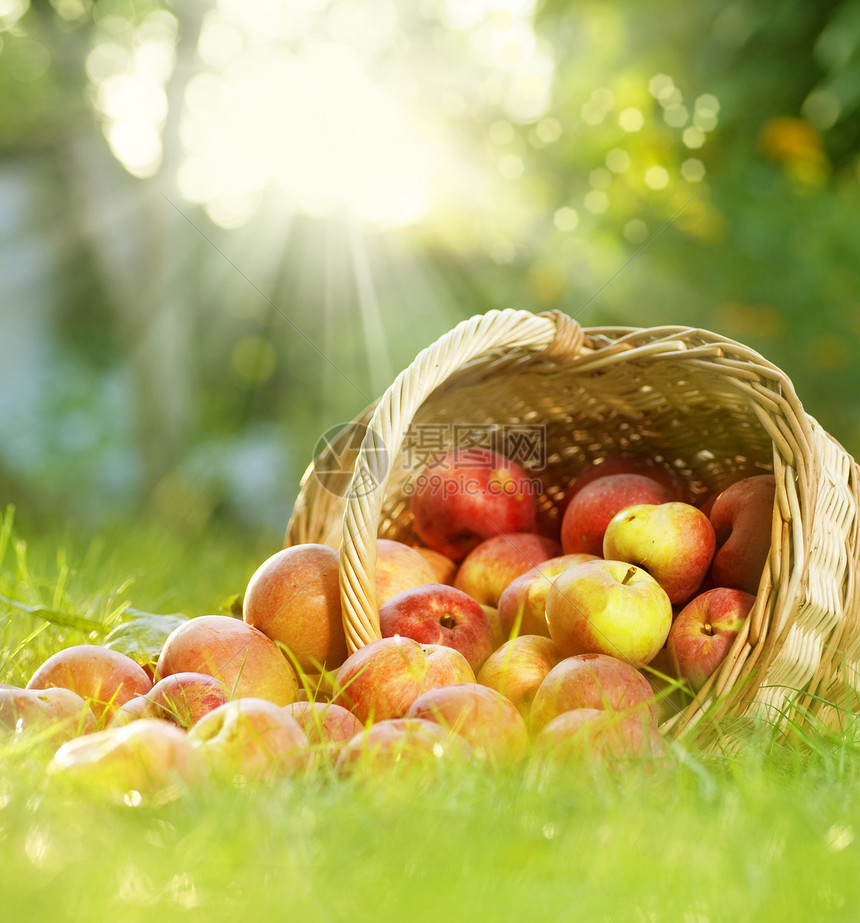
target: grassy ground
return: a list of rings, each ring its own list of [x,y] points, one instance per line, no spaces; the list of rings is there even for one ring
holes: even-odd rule
[[[72,787],[46,772],[46,755],[31,743],[0,742],[0,919],[7,923],[45,919],[91,923],[181,918],[190,920],[417,921],[597,920],[602,921],[767,921],[856,920],[860,914],[860,757],[853,737],[803,739],[798,732],[779,742],[764,734],[752,746],[731,756],[695,753],[676,746],[657,771],[633,765],[621,772],[576,765],[561,767],[463,765],[344,779],[324,770],[276,784],[250,786],[216,778],[163,804],[125,805],[100,792]],[[0,603],[0,682],[22,683],[51,650],[99,636],[48,621],[20,605],[112,624],[127,605],[159,612],[207,613],[240,589],[267,550],[229,533],[190,541],[150,528],[111,534],[96,544],[69,539],[64,552],[57,536],[24,542],[7,513],[0,531],[0,596],[20,604]]]

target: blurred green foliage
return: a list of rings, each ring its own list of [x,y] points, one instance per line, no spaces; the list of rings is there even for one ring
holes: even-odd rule
[[[278,538],[319,434],[359,413],[421,349],[464,317],[496,307],[560,308],[588,324],[701,325],[747,343],[787,371],[808,411],[853,453],[860,447],[858,344],[860,337],[860,3],[789,0],[564,2],[560,0],[425,0],[413,7],[384,0],[303,0],[255,6],[199,1],[180,4],[118,0],[0,1],[0,270],[6,287],[0,310],[0,494],[38,516],[71,518],[93,525],[147,508],[194,532],[209,524],[256,530]]]

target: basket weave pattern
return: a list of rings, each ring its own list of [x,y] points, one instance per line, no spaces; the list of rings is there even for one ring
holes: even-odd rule
[[[427,458],[413,450],[424,427],[448,434],[464,424],[503,435],[518,427],[539,427],[544,441],[544,455],[530,473],[544,483],[540,516],[552,522],[565,489],[576,474],[597,460],[621,452],[647,455],[681,475],[695,501],[735,472],[774,473],[777,487],[772,522],[772,546],[754,607],[725,662],[691,704],[663,724],[667,734],[691,728],[703,715],[777,719],[798,708],[835,727],[844,708],[852,708],[860,673],[860,590],[857,580],[860,485],[856,461],[804,411],[788,376],[748,347],[705,330],[682,327],[642,328],[583,328],[560,312],[537,315],[522,310],[491,311],[463,322],[418,355],[377,402],[346,428],[331,448],[345,474],[331,475],[331,465],[316,459],[306,472],[284,543],[321,542],[341,549],[341,590],[348,647],[355,650],[380,636],[375,590],[376,537],[415,542],[409,509],[410,487]]]

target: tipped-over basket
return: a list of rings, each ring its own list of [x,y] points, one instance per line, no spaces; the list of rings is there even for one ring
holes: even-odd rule
[[[675,735],[698,725],[703,734],[763,717],[779,725],[789,716],[813,717],[832,728],[854,707],[860,645],[858,556],[858,467],[852,457],[805,412],[788,376],[750,348],[706,330],[685,327],[585,329],[565,314],[502,310],[471,317],[429,346],[398,376],[378,402],[341,431],[305,473],[284,543],[319,542],[340,548],[343,615],[349,650],[356,650],[380,636],[375,589],[376,539],[381,536],[415,544],[408,498],[418,472],[432,456],[457,444],[477,444],[510,454],[544,484],[539,517],[551,523],[570,479],[595,461],[620,453],[649,456],[682,477],[695,501],[738,473],[774,473],[776,484],[771,549],[754,606],[725,661],[695,698],[663,721],[662,731]]]

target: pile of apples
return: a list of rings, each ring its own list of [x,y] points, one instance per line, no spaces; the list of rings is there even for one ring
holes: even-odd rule
[[[38,667],[25,687],[0,686],[0,730],[42,736],[52,748],[52,771],[128,790],[153,792],[218,771],[245,778],[268,779],[332,763],[340,771],[417,760],[485,758],[499,762],[536,754],[541,758],[656,759],[666,748],[658,729],[667,675],[694,693],[721,664],[752,606],[770,546],[775,483],[771,474],[742,475],[697,503],[674,472],[643,456],[618,456],[597,462],[571,481],[554,520],[540,514],[539,483],[515,462],[485,449],[453,450],[432,460],[417,479],[410,501],[416,545],[378,538],[375,588],[382,637],[349,654],[344,627],[337,550],[314,542],[284,548],[265,560],[249,578],[240,617],[206,614],[183,621],[169,633],[153,661],[144,664],[108,646],[84,644],[58,651]]]

